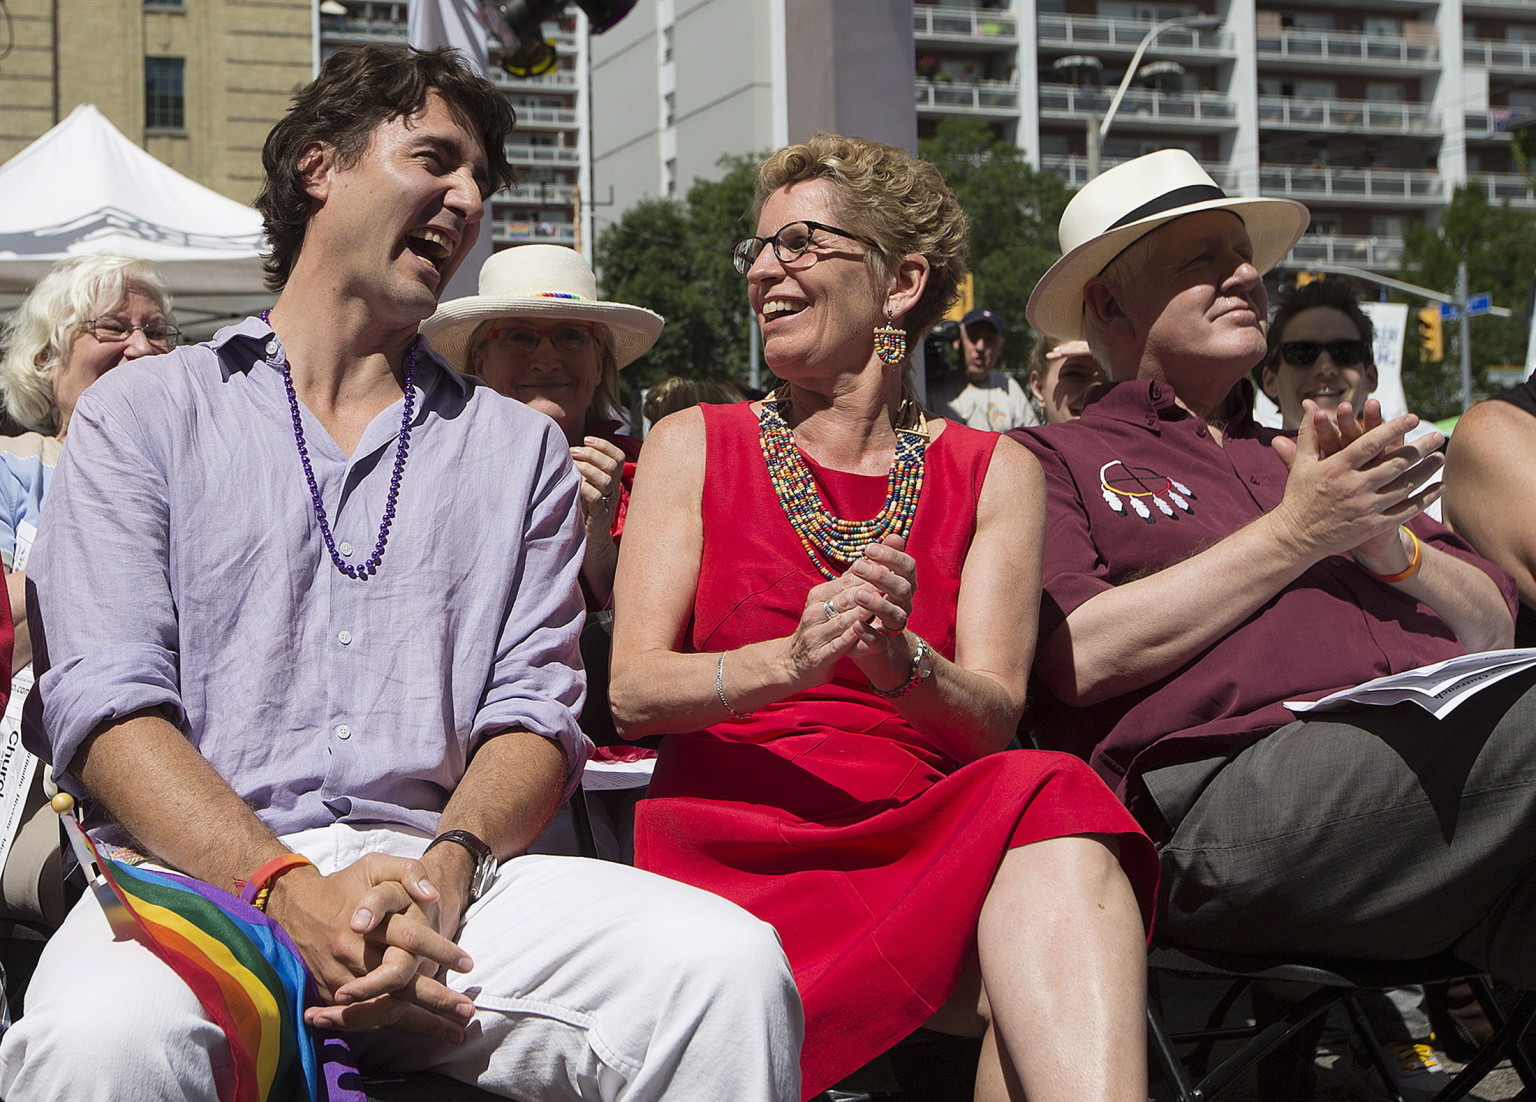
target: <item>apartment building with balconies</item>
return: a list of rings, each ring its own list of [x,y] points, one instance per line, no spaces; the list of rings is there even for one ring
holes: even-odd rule
[[[1335,262],[1391,271],[1401,263],[1403,236],[1408,226],[1436,218],[1457,185],[1471,181],[1497,200],[1536,207],[1530,182],[1512,158],[1510,132],[1536,121],[1536,0],[1357,0],[1349,5],[1308,0],[920,0],[914,5],[916,102],[921,133],[930,133],[943,118],[958,115],[984,120],[998,135],[1022,146],[1032,162],[1080,186],[1087,178],[1095,134],[1134,58],[1137,64],[1098,151],[1100,168],[1170,144],[1190,149],[1231,191],[1298,198],[1313,210],[1313,225],[1292,256],[1293,262]]]

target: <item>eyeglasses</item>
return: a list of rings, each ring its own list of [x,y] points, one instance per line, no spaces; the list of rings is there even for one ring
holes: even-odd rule
[[[1279,344],[1280,355],[1286,363],[1294,367],[1303,368],[1311,366],[1325,349],[1335,365],[1343,367],[1358,366],[1366,361],[1368,353],[1367,343],[1362,340],[1339,340],[1327,342],[1305,341],[1287,341]]]
[[[161,320],[138,325],[130,325],[124,319],[108,316],[88,320],[82,323],[82,330],[91,334],[98,341],[106,344],[127,343],[135,331],[143,333],[145,340],[151,347],[167,351],[177,346],[181,336],[179,329]]]
[[[493,330],[488,335],[488,340],[496,341],[504,350],[517,355],[531,355],[546,337],[557,353],[573,354],[587,350],[595,339],[595,332],[590,328],[574,325],[563,325],[550,329],[538,329],[526,326],[511,326]]]
[[[873,248],[879,247],[870,239],[851,232],[811,220],[803,220],[786,224],[770,237],[748,236],[736,242],[731,251],[734,267],[743,276],[747,275],[765,246],[772,245],[775,255],[781,264],[787,265],[800,258],[816,245],[812,233],[819,231],[840,235]]]

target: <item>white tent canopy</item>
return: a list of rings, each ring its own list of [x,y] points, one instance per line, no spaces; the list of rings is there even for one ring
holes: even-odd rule
[[[113,253],[153,260],[170,283],[182,323],[243,314],[272,298],[263,288],[259,251],[264,241],[258,212],[192,181],[130,142],[92,105],[83,105],[0,167],[0,308],[13,305],[56,261],[72,255]]]

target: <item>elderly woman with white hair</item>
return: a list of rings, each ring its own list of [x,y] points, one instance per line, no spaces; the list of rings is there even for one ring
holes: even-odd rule
[[[97,379],[124,360],[168,352],[181,336],[170,318],[171,298],[163,278],[149,262],[119,256],[91,255],[67,259],[53,266],[12,314],[0,335],[0,397],[7,415],[30,431],[16,437],[0,437],[0,561],[4,564],[15,635],[12,669],[20,670],[32,660],[26,617],[24,564],[78,397]],[[65,913],[54,817],[34,784],[23,825],[0,876],[0,914],[56,925]]]
[[[14,567],[19,533],[35,529],[75,403],[86,388],[122,360],[167,352],[176,345],[180,333],[170,319],[171,297],[161,276],[149,262],[120,256],[92,255],[67,259],[53,266],[14,312],[0,337],[0,398],[7,413],[30,432],[0,441],[0,559],[8,571]],[[17,667],[30,659],[21,575],[12,573],[8,583],[17,630]]]

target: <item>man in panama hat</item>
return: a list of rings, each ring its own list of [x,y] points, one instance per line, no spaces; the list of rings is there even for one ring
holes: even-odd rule
[[[1038,651],[1036,733],[1044,743],[1086,755],[1162,846],[1161,932],[1178,943],[1238,952],[1410,960],[1446,949],[1525,988],[1536,984],[1536,755],[1536,671],[1519,672],[1473,694],[1444,722],[1411,703],[1292,714],[1284,705],[1452,657],[1510,645],[1512,581],[1421,512],[1440,492],[1423,484],[1440,465],[1438,432],[1405,444],[1414,415],[1383,421],[1376,403],[1340,408],[1337,426],[1314,407],[1294,437],[1253,423],[1246,375],[1265,355],[1266,294],[1261,277],[1301,236],[1308,214],[1297,202],[1226,196],[1187,152],[1165,149],[1113,168],[1080,190],[1060,219],[1062,257],[1041,280],[1028,305],[1029,320],[1046,334],[1086,338],[1114,379],[1075,421],[1016,433],[1045,468],[1050,509]]]

